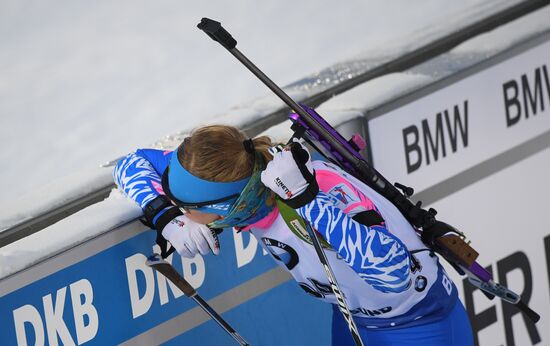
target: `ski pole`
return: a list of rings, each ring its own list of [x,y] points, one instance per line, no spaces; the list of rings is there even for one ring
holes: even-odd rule
[[[215,321],[232,337],[233,337],[238,344],[242,346],[247,346],[249,345],[240,334],[239,334],[214,310],[196,291],[175,269],[170,263],[162,259],[162,257],[158,254],[154,254],[148,258],[146,262],[147,266],[154,268],[158,271],[173,283],[187,296],[191,298]]]
[[[214,40],[218,42],[224,47],[242,63],[270,89],[278,96],[292,109],[305,118],[309,117],[303,108],[299,105],[258,68],[243,54],[236,48],[237,41],[223,28],[219,22],[207,18],[203,18],[197,27],[204,32]],[[347,306],[343,295],[340,290],[333,272],[329,264],[325,254],[321,247],[319,239],[307,221],[306,224],[306,229],[312,241],[320,261],[325,270],[333,292],[337,299],[339,308],[347,323],[353,338],[356,345],[364,345],[359,335],[357,327]],[[344,148],[341,152],[351,155]],[[324,131],[323,127],[317,126],[319,131]],[[312,127],[317,124],[312,123]]]
[[[316,233],[311,226],[310,223],[304,220],[307,232],[313,244],[320,261],[324,268],[332,290],[337,300],[340,311],[347,323],[349,329],[354,341],[357,346],[364,346],[356,325],[354,321],[351,313],[345,301],[331,267],[328,262],[328,260],[321,246],[320,242]]]

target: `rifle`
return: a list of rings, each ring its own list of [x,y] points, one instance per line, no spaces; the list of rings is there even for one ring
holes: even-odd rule
[[[520,295],[494,281],[491,274],[476,261],[479,255],[466,241],[466,235],[454,227],[435,218],[437,212],[434,208],[424,209],[420,201],[415,204],[409,199],[415,191],[411,188],[398,183],[392,184],[366,161],[359,152],[364,146],[365,140],[359,135],[355,135],[348,141],[341,135],[312,108],[297,103],[270,79],[244,55],[236,47],[237,41],[216,21],[204,17],[197,26],[214,40],[218,42],[233,55],[294,111],[288,116],[293,123],[291,128],[294,132],[293,137],[304,139],[331,162],[335,163],[373,189],[391,202],[415,228],[424,243],[443,258],[462,276],[466,275],[470,283],[477,287],[491,300],[496,296],[509,303],[514,304],[530,319],[535,323],[539,321],[540,316],[522,301]]]

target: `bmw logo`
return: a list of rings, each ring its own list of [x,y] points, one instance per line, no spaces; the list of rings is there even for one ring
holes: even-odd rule
[[[427,285],[427,280],[425,276],[420,275],[416,278],[415,283],[415,289],[417,292],[421,292],[425,289]]]

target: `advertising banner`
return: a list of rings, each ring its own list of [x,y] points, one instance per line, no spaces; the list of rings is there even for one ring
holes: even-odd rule
[[[169,344],[205,345],[222,345],[235,343],[231,337],[205,314],[195,303],[161,275],[145,265],[146,258],[151,254],[156,233],[149,230],[53,273],[8,293],[2,287],[0,301],[0,332],[2,345],[113,345],[117,344],[138,345]],[[251,344],[321,344],[329,342],[331,310],[329,306],[310,297],[268,256],[247,232],[237,233],[226,229],[221,236],[221,252],[219,256],[208,255],[187,259],[172,254],[168,259],[193,287]]]
[[[432,91],[409,102],[373,119],[368,123],[373,165],[392,182],[398,182],[416,189],[413,199],[422,200],[438,211],[438,218],[451,224],[466,233],[473,246],[480,254],[478,261],[492,272],[495,280],[518,292],[529,305],[541,315],[541,321],[536,325],[521,314],[514,306],[497,299],[491,301],[457,275],[453,268],[447,270],[457,284],[473,325],[476,345],[550,345],[550,222],[548,218],[550,186],[548,180],[550,170],[550,41],[546,41],[478,72],[452,83],[441,82],[439,88],[430,87]]]

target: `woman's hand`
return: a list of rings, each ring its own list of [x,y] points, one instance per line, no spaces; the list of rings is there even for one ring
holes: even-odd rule
[[[208,227],[194,222],[184,215],[180,215],[170,221],[162,230],[162,236],[171,243],[178,253],[183,257],[192,258],[198,253],[205,256],[210,250],[214,255],[218,255],[220,247],[218,238],[216,232]]]
[[[306,148],[296,140],[286,147],[279,146],[271,148],[271,152],[273,156],[273,160],[269,162],[266,168],[261,175],[261,179],[262,183],[274,192],[290,206],[294,208],[298,208],[308,203],[315,198],[319,190],[315,177],[315,173],[312,166],[309,153]]]

